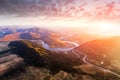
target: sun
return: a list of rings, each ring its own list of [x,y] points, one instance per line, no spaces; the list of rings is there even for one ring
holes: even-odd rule
[[[119,33],[120,27],[119,28],[120,24],[111,22],[107,22],[103,21],[105,22],[99,22],[93,23],[93,27],[94,25],[93,30],[95,30],[91,33],[98,34],[104,36],[111,36],[116,35],[120,35],[120,31]]]
[[[115,25],[111,23],[103,22],[101,22],[101,24],[100,22],[98,26],[101,31],[112,31],[115,27]]]

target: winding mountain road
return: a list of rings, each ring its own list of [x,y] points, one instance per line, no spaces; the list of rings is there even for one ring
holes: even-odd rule
[[[66,37],[69,37],[73,35],[67,35],[69,36],[60,37],[60,41],[61,40],[69,44],[75,45],[73,47],[67,48],[51,48],[48,44],[43,41],[41,41],[42,46],[46,49],[52,51],[64,51],[62,52],[66,51],[69,51],[73,49],[74,49],[74,48],[79,46],[80,45],[74,42],[62,40]]]
[[[66,35],[65,37],[61,37],[60,39],[67,43],[74,45],[74,47],[68,48],[50,48],[48,44],[43,41],[42,42],[42,46],[46,49],[53,51],[70,51],[71,50],[73,54],[75,54],[77,58],[80,58],[83,54],[83,58],[82,59],[84,63],[91,65],[105,72],[108,72],[120,78],[120,74],[114,72],[105,68],[95,64],[89,61],[88,60],[88,55],[80,51],[78,51],[72,50],[75,48],[79,46],[80,46],[80,45],[74,42],[68,41],[64,41],[64,38],[67,37]],[[5,50],[0,52],[0,75],[3,74],[9,70],[9,69],[14,68],[16,68],[14,67],[19,65],[17,64],[21,64],[22,61],[23,63],[23,58],[22,58],[15,54],[12,54],[6,53],[12,50],[13,49],[15,48],[13,48],[11,49]],[[3,54],[4,53],[6,54]],[[12,64],[14,65],[11,65]]]
[[[105,72],[108,72],[120,78],[120,74],[114,72],[105,68],[100,66],[93,63],[88,60],[88,55],[80,51],[76,52],[73,50],[71,51],[75,54],[80,54],[84,56],[82,60],[84,61],[82,62],[86,62],[85,63],[93,66]],[[80,57],[79,55],[78,59]]]
[[[79,59],[82,54],[84,57],[82,59],[84,63],[91,65],[105,72],[108,72],[120,78],[120,74],[114,72],[105,68],[95,64],[89,61],[88,60],[88,55],[80,51],[76,52],[73,50],[75,48],[79,46],[80,46],[80,45],[74,42],[69,41],[65,41],[64,38],[66,37],[73,36],[71,35],[67,35],[69,36],[60,37],[60,41],[61,40],[67,43],[74,45],[74,47],[68,48],[50,48],[49,45],[46,44],[48,43],[42,44],[44,47],[45,48],[52,51],[68,51],[72,50],[72,53],[76,55],[77,59],[78,57]],[[46,45],[47,45],[47,46],[46,47]]]

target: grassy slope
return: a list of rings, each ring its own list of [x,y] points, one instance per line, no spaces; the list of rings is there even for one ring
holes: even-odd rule
[[[24,61],[30,61],[31,64],[35,64],[35,63],[40,65],[42,63],[48,63],[41,67],[41,66],[32,65],[28,65],[25,69],[21,70],[16,70],[11,74],[1,78],[0,79],[5,80],[33,80],[34,77],[34,80],[59,80],[57,79],[66,80],[80,80],[78,79],[87,80],[102,80],[104,77],[104,73],[96,68],[92,66],[85,64],[82,63],[81,60],[76,58],[76,55],[75,55],[70,52],[65,52],[66,54],[63,52],[58,53],[49,51],[43,48],[42,46],[32,42],[25,40],[21,40],[23,41],[14,41],[9,44],[9,46],[14,46],[17,48],[13,51],[23,57],[23,58],[27,60]],[[108,74],[106,77],[106,80],[118,80],[118,78],[115,79],[115,77]],[[51,74],[51,72],[55,72],[55,74]],[[49,68],[52,67],[51,66],[55,68],[53,69]],[[69,72],[68,73],[68,68],[71,71]],[[74,67],[74,68],[76,71],[73,70],[73,66]],[[57,72],[56,73],[56,69],[59,71]],[[77,66],[76,69],[74,66]]]
[[[110,67],[114,68],[114,67],[118,69],[120,69],[120,62],[119,64],[120,60],[120,37],[113,37],[109,38],[96,40],[91,41],[81,45],[80,47],[76,48],[76,50],[79,50],[87,54],[88,54],[89,58],[91,58],[91,62],[93,59],[93,62],[98,64],[100,65],[107,66],[108,69]],[[104,64],[100,64],[100,62],[102,62],[103,60]]]

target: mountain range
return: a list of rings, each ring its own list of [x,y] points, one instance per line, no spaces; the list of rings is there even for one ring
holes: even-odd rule
[[[31,40],[37,40],[42,39],[43,41],[50,42],[47,44],[52,44],[51,40],[52,41],[56,43],[54,45],[58,44],[55,39],[58,39],[63,36],[59,33],[47,30],[35,28],[31,28],[31,29],[22,29],[18,32],[15,28],[10,34],[6,34],[2,37],[1,38],[1,46],[0,48],[3,49],[2,45],[4,45],[4,50],[1,50],[0,55],[0,79],[3,80],[32,80],[34,77],[34,80],[60,80],[58,79],[65,80],[80,80],[78,79],[85,80],[103,80],[101,79],[108,80],[119,80],[120,78],[120,77],[117,76],[120,74],[120,67],[119,63],[120,61],[119,57],[120,47],[120,36],[97,39],[85,42],[79,46],[69,51],[51,51],[46,49],[40,44]],[[63,38],[63,40],[60,40],[65,43]],[[102,71],[101,68],[105,68]],[[86,57],[85,55],[87,55],[87,59]],[[114,74],[114,73],[118,75],[114,75]],[[110,70],[111,72],[108,71]]]
[[[59,37],[63,35],[61,33],[57,33],[57,32],[45,29],[37,28],[30,28],[24,29],[10,28],[4,28],[0,30],[1,32],[0,36],[1,35],[0,41],[2,42],[7,41],[22,40],[22,39],[33,40],[42,40],[46,43],[51,47],[65,47],[74,46],[69,44],[68,44],[61,40],[60,39]]]

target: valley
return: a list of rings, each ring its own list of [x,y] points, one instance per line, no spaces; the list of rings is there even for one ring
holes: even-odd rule
[[[70,77],[77,80],[80,76],[83,80],[86,80],[85,75],[88,79],[95,80],[100,80],[104,78],[104,80],[108,80],[110,79],[114,80],[118,80],[120,79],[119,68],[119,62],[115,62],[120,58],[114,57],[113,58],[114,62],[109,59],[107,56],[106,58],[102,57],[106,54],[106,55],[110,57],[109,54],[104,53],[104,55],[103,54],[99,54],[99,56],[96,56],[99,51],[102,52],[101,51],[106,52],[106,49],[109,50],[109,48],[105,48],[108,46],[115,45],[114,40],[118,44],[117,41],[119,42],[119,37],[115,37],[107,39],[108,40],[110,40],[111,41],[109,45],[107,43],[104,50],[103,46],[102,48],[99,46],[100,49],[93,49],[98,47],[94,47],[97,43],[93,46],[92,44],[97,41],[97,40],[93,41],[92,40],[82,44],[78,44],[70,41],[64,40],[67,37],[69,37],[69,35],[67,36],[61,37],[62,35],[58,38],[62,41],[69,44],[72,44],[73,46],[66,47],[66,48],[61,46],[59,47],[50,47],[48,43],[42,42],[44,41],[40,38],[42,34],[40,34],[34,33],[32,31],[32,35],[31,36],[31,32],[26,35],[25,34],[27,33],[21,33],[24,34],[25,38],[20,38],[9,40],[8,38],[6,39],[5,37],[1,38],[1,53],[3,53],[4,54],[0,54],[1,58],[0,59],[2,62],[0,65],[0,66],[3,65],[5,66],[9,64],[9,67],[7,68],[3,68],[5,72],[2,72],[2,75],[6,73],[7,75],[2,76],[1,79],[5,80],[9,77],[13,75],[14,75],[15,71],[13,70],[21,70],[20,73],[21,74],[25,75],[27,72],[21,72],[22,70],[20,69],[32,70],[41,69],[39,68],[44,67],[44,69],[48,71],[55,72],[56,77],[58,74],[65,75],[65,74],[69,75],[64,78],[68,78]],[[118,50],[117,50],[119,53],[119,49],[118,45],[117,44],[116,48],[114,46],[115,52],[117,48],[118,47]],[[48,79],[54,78],[53,74],[47,73],[48,74],[52,76]],[[98,43],[100,44],[98,45],[106,44],[98,40],[99,42]],[[25,65],[21,68],[17,67],[19,63],[19,65]],[[17,78],[19,79],[16,74],[16,77],[10,78],[13,79]],[[103,58],[104,62],[102,64],[101,58]],[[12,64],[15,63],[12,68],[11,70],[11,64]],[[10,75],[7,74],[12,71],[12,74]],[[96,52],[92,50],[99,50],[95,53],[93,52]],[[76,76],[75,78],[74,76],[70,74],[75,74]],[[27,78],[21,76],[21,79]],[[14,36],[14,33],[10,34],[10,35]],[[37,68],[35,68],[35,66],[40,66]],[[5,36],[9,37],[9,34]],[[10,50],[9,52],[9,48],[11,48]],[[116,55],[115,56],[118,54],[116,52]],[[56,73],[57,70],[58,73]],[[44,73],[45,72],[41,73],[44,74]],[[6,78],[3,77],[6,76]],[[97,77],[92,77],[95,76]],[[106,39],[105,40],[102,41],[105,41]],[[7,39],[7,43],[6,41]],[[89,43],[89,47],[88,45]],[[16,61],[17,59],[17,63]]]

